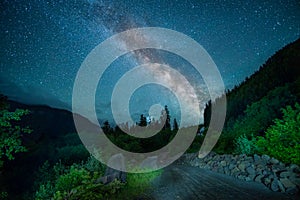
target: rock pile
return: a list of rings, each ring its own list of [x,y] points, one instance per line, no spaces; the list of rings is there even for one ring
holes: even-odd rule
[[[300,191],[300,166],[293,164],[287,165],[277,160],[266,155],[259,156],[259,155],[250,156],[244,155],[219,155],[212,152],[203,159],[198,158],[196,154],[185,154],[178,162],[183,164],[183,163],[221,173],[235,177],[242,180],[249,181],[254,181],[262,183],[273,191],[284,192],[291,194],[295,194]]]

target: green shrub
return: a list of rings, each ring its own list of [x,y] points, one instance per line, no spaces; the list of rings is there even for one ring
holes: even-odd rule
[[[114,199],[133,199],[142,198],[142,197],[146,191],[147,190],[151,188],[151,181],[157,177],[162,173],[162,170],[153,171],[145,173],[141,173],[143,170],[137,170],[137,172],[141,172],[139,173],[128,173],[127,176],[127,181],[125,186],[124,187],[117,196],[114,197]],[[146,171],[148,171],[149,170],[144,170]]]
[[[50,181],[46,182],[45,184],[41,185],[40,186],[38,190],[35,195],[35,199],[38,200],[40,200],[51,199],[55,191],[55,189]]]
[[[252,135],[250,139],[248,139],[248,137],[244,134],[240,136],[234,141],[235,149],[235,153],[240,154],[244,154],[251,155],[255,153],[257,151],[256,140]]]
[[[30,133],[33,131],[28,128],[29,127],[24,128],[17,125],[13,125],[12,123],[16,121],[20,121],[22,116],[29,114],[29,110],[17,109],[12,112],[8,111],[8,105],[1,103],[0,110],[0,169],[1,169],[4,163],[4,159],[13,160],[16,153],[25,152],[28,150],[22,145],[21,134],[26,133]],[[2,99],[1,97],[1,101],[3,101]]]
[[[258,150],[260,154],[267,154],[276,158],[286,163],[291,163],[300,164],[300,107],[298,103],[296,103],[294,110],[291,106],[287,106],[283,111],[283,119],[275,119],[274,122],[275,124],[269,127],[266,132],[265,137],[259,137],[257,142]]]
[[[71,192],[72,189],[90,180],[91,178],[91,177],[88,171],[82,168],[80,168],[80,169],[74,166],[71,166],[70,171],[67,173],[63,175],[59,176],[59,177],[56,181],[54,190],[64,192],[62,191]]]
[[[1,200],[4,199],[2,200],[7,199],[8,195],[8,193],[3,191],[1,191],[0,194],[0,200]]]

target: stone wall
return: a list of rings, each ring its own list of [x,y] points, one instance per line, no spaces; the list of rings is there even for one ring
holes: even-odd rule
[[[300,166],[293,164],[287,165],[277,160],[266,155],[261,156],[257,155],[252,156],[242,155],[219,155],[212,152],[209,155],[202,159],[198,158],[196,154],[185,154],[178,162],[182,164],[186,164],[202,168],[232,176],[242,180],[249,181],[254,181],[262,183],[273,191],[290,193],[291,194],[297,194],[300,190]]]

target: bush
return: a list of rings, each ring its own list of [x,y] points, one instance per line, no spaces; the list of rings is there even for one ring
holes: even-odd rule
[[[76,167],[74,165],[70,167],[70,171],[67,173],[60,176],[59,177],[56,181],[55,184],[55,190],[57,191],[66,192],[70,193],[73,188],[75,188],[80,185],[89,181],[90,181],[91,177],[89,172],[86,170],[85,169]]]
[[[161,173],[161,170],[148,173],[129,173],[127,176],[127,181],[125,184],[116,180],[106,185],[101,184],[96,181],[103,173],[104,168],[102,164],[98,162],[95,158],[91,157],[86,161],[80,164],[74,164],[70,167],[66,167],[60,163],[57,163],[49,172],[52,176],[46,176],[48,180],[39,181],[40,186],[38,190],[35,194],[35,199],[38,200],[50,199],[57,200],[62,200],[66,199],[70,200],[75,199],[85,200],[112,199],[133,199],[139,197],[145,190],[150,188],[150,182]],[[48,162],[46,162],[39,171],[41,171],[40,177],[45,173],[48,166]]]
[[[276,158],[286,163],[291,163],[300,164],[300,107],[298,103],[296,103],[294,110],[291,106],[287,106],[283,111],[283,119],[275,119],[274,122],[275,124],[269,127],[266,132],[265,137],[259,137],[258,142],[257,140],[258,152],[261,154],[267,154]]]
[[[4,160],[12,160],[15,158],[14,154],[22,152],[26,152],[27,150],[22,144],[21,136],[24,132],[25,134],[33,132],[27,127],[21,127],[17,125],[13,125],[14,122],[19,121],[20,121],[22,116],[29,114],[29,110],[17,109],[12,112],[8,111],[8,105],[7,105],[3,96],[0,96],[0,170],[4,164]]]
[[[245,134],[244,134],[240,136],[234,141],[235,148],[234,152],[238,154],[244,154],[251,155],[255,153],[257,151],[256,140],[252,135],[250,139],[247,138]]]
[[[142,197],[146,191],[147,190],[151,188],[151,181],[157,177],[162,173],[162,170],[156,170],[158,171],[153,171],[145,173],[128,173],[127,176],[127,182],[123,189],[120,192],[120,193],[115,196],[114,199],[129,199],[127,200],[136,199],[143,199]],[[143,172],[143,170],[141,171],[138,172]],[[145,171],[147,171],[146,168]]]

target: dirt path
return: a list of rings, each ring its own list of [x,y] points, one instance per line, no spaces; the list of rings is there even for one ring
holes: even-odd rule
[[[214,199],[230,199],[234,200],[238,199],[249,200],[255,199],[259,200],[272,199],[297,199],[294,197],[289,197],[281,193],[271,191],[263,185],[259,183],[242,181],[229,176],[194,167],[178,165],[172,165],[165,169],[161,176],[153,181],[153,191],[149,194],[153,199],[162,200],[174,200],[179,199],[184,200],[203,199],[207,200]]]

